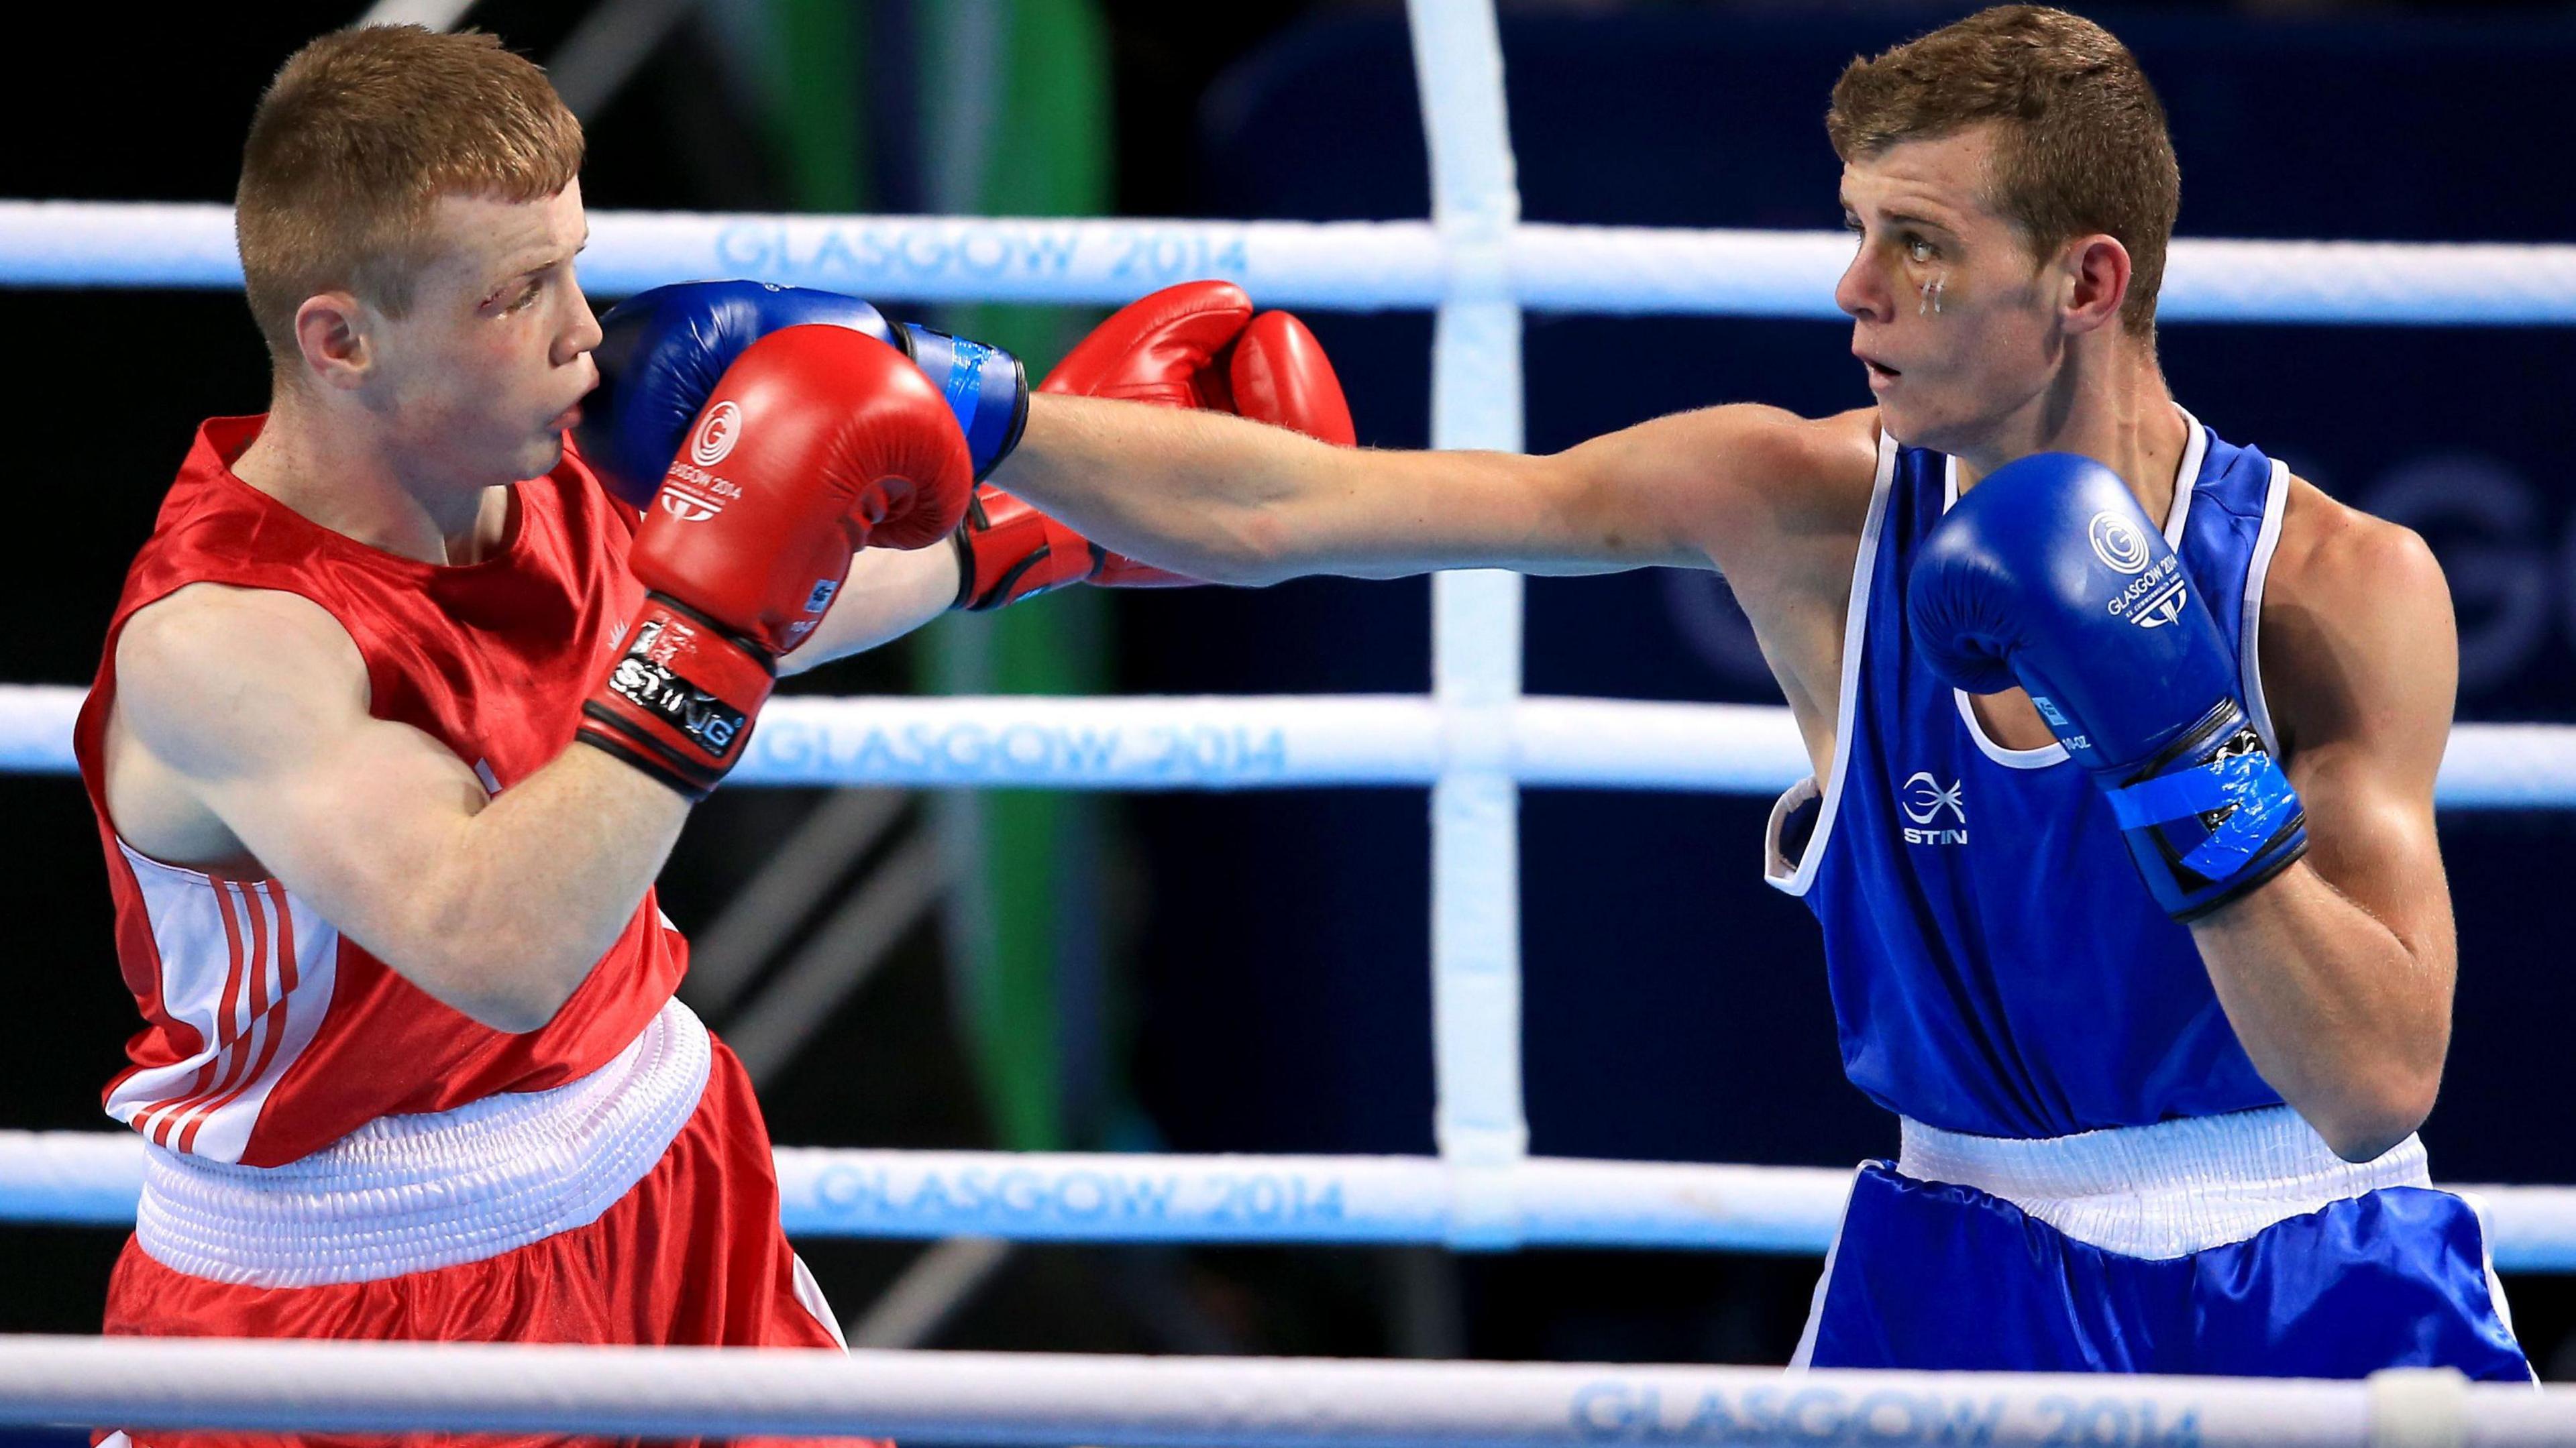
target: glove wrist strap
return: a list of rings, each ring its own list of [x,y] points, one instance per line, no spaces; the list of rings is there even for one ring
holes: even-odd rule
[[[1104,551],[1012,496],[988,485],[978,487],[955,537],[961,582],[954,607],[972,611],[988,611],[1089,579],[1100,570]]]
[[[2152,894],[2178,920],[2193,920],[2258,888],[2306,853],[2303,804],[2270,751],[2234,700],[2222,700],[2196,725],[2123,784],[2105,783],[2105,794]]]
[[[1016,448],[1027,422],[1029,387],[1023,365],[1011,352],[914,323],[902,324],[902,349],[943,394],[968,442],[974,477],[981,482]]]
[[[585,703],[576,739],[615,756],[693,801],[705,797],[738,761],[757,713],[774,686],[774,665],[768,653],[670,596],[651,592],[630,626],[629,645]]]

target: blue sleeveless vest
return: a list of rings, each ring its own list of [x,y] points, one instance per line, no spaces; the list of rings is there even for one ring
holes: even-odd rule
[[[2274,1105],[2281,1098],[2259,1078],[2223,1013],[2189,933],[2151,902],[2098,790],[2061,748],[2007,751],[1985,736],[1961,695],[1933,676],[1907,634],[1904,586],[1915,550],[1956,494],[1950,458],[1882,439],[1878,478],[1855,569],[1845,638],[1836,757],[1821,801],[1811,780],[1790,791],[1774,814],[1770,883],[1804,899],[1820,922],[1847,1075],[1881,1105],[1936,1127],[1994,1137],[2044,1137]],[[2236,655],[2250,716],[2278,755],[2257,672],[2255,638],[2261,588],[2280,525],[2288,473],[2253,449],[2227,444],[2188,417],[2190,436],[2165,534]]]

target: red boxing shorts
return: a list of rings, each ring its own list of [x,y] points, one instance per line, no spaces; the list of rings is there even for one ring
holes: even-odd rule
[[[128,1335],[607,1345],[750,1346],[839,1350],[844,1346],[828,1307],[784,1237],[770,1142],[752,1089],[735,1056],[675,1003],[645,1035],[681,1036],[679,1042],[639,1040],[660,1062],[630,1052],[594,1076],[537,1097],[561,1096],[585,1124],[624,1113],[643,1132],[692,1081],[704,1083],[659,1157],[593,1218],[490,1255],[361,1280],[275,1285],[286,1278],[347,1274],[345,1269],[299,1269],[289,1260],[296,1234],[272,1260],[228,1248],[222,1224],[236,1222],[249,1245],[262,1214],[275,1223],[275,1207],[181,1200],[189,1183],[168,1184],[159,1157],[144,1212],[112,1275],[104,1331]],[[453,1435],[323,1435],[151,1431],[98,1436],[110,1448],[121,1438],[139,1448],[434,1448]],[[476,1145],[413,1130],[404,1134],[423,1180],[442,1174]],[[586,1448],[609,1440],[476,1434],[474,1448]],[[634,1145],[631,1131],[622,1140],[582,1141],[574,1156],[595,1163]],[[483,1217],[544,1219],[504,1186],[502,1211],[482,1200]],[[522,1118],[481,1137],[515,1143],[524,1159],[531,1122]],[[567,1197],[559,1171],[544,1187],[550,1200]],[[212,1252],[184,1253],[171,1244],[211,1241]],[[422,1122],[437,1118],[390,1118],[366,1128]],[[576,1182],[572,1210],[584,1212]]]

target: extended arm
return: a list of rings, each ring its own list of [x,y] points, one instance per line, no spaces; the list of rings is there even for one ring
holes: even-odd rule
[[[1035,398],[1021,446],[994,479],[1120,552],[1209,581],[1261,584],[1316,572],[1388,578],[1450,567],[1504,567],[1532,573],[1589,573],[1652,565],[1755,569],[1766,544],[1819,518],[1847,521],[1850,489],[1821,482],[1867,476],[1874,435],[1863,413],[1812,423],[1772,408],[1733,405],[1657,419],[1552,455],[1340,449],[1219,415],[1176,412],[1090,398]]]
[[[1370,453],[1311,439],[1351,439],[1340,388],[1313,337],[1283,313],[1260,314],[1235,287],[1197,282],[1165,290],[1121,310],[1064,360],[1027,404],[1019,448],[999,458],[954,557],[862,555],[814,635],[781,663],[790,672],[893,640],[957,603],[985,609],[1078,581],[1145,585],[1194,580],[1254,585],[1318,571],[1380,577],[1490,564],[1541,573],[1603,572],[1650,564],[1723,568],[1760,623],[1804,628],[1777,612],[1774,582],[1811,573],[1820,558],[1839,577],[1875,466],[1875,415],[1863,411],[1812,422],[1766,407],[1719,407],[1648,422],[1547,458],[1493,453]],[[787,298],[793,323],[825,303],[875,314],[851,299],[716,283],[662,289],[609,316],[611,341],[644,326],[651,341],[602,350],[664,358],[657,374],[686,383],[765,323],[736,316],[744,296]],[[654,458],[669,452],[703,387],[675,382],[671,397],[652,390],[650,440],[624,451]]]
[[[2437,562],[2415,534],[2346,510],[2301,484],[2293,502],[2324,513],[2316,545],[2275,563],[2261,634],[2268,689],[2290,753],[2288,772],[2307,810],[2310,853],[2273,882],[2194,924],[2194,935],[2229,1018],[2260,1072],[2347,1158],[2366,1161],[2406,1137],[2432,1108],[2447,1048],[2457,958],[2453,918],[2435,833],[2434,780],[2451,723],[2458,650],[2450,599]]]
[[[1794,580],[1848,574],[1850,545],[1874,473],[1875,429],[1867,412],[1809,422],[1767,407],[1720,407],[1645,423],[1550,457],[1468,452],[1372,452],[1325,446],[1287,430],[1215,413],[1043,394],[1033,397],[1027,438],[996,475],[1074,500],[1062,513],[1111,546],[1207,581],[1257,585],[1312,572],[1391,577],[1442,567],[1495,565],[1563,575],[1659,564],[1724,569],[1738,597],[1793,659],[1839,638],[1839,619],[1803,617]],[[815,635],[780,662],[790,674],[897,639],[950,609],[958,593],[958,557],[949,549],[863,552]]]
[[[356,941],[433,997],[498,1030],[531,1030],[553,1016],[623,929],[667,855],[687,810],[672,790],[592,749],[575,749],[491,799],[465,763],[420,730],[369,716],[366,671],[349,636],[317,606],[293,595],[195,585],[140,612],[118,640],[112,775],[155,781],[216,818],[242,849]]]

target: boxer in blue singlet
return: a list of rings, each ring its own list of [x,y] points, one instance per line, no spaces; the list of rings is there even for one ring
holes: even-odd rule
[[[1831,784],[1795,787],[1774,810],[1767,877],[1819,916],[1852,1080],[1903,1118],[1899,1161],[1864,1165],[1797,1354],[1801,1364],[1969,1369],[2115,1370],[2343,1377],[2397,1364],[2449,1364],[2483,1377],[2526,1379],[2471,1202],[2430,1188],[2418,1141],[2339,1156],[2254,1068],[2185,926],[2268,884],[2305,853],[2304,803],[2285,777],[2256,652],[2267,582],[2297,479],[2254,449],[2230,445],[2182,413],[2185,441],[2160,529],[2107,469],[2052,453],[2011,463],[1983,480],[1962,509],[1958,460],[1886,438],[1853,584]],[[2012,659],[2000,638],[2045,609],[1959,592],[2072,574],[2096,593],[2091,616],[2040,624],[2071,640],[2067,682],[2022,681],[2070,723],[2044,748],[2011,748],[1987,728],[1963,654]],[[2121,768],[2103,761],[2103,731],[2063,703],[2088,687],[2163,710],[2165,733]],[[2163,814],[2166,839],[2122,817],[2124,803],[2168,780],[2208,781],[2211,794]],[[2227,828],[2250,825],[2227,868],[2200,875],[2180,865]],[[2055,567],[2010,566],[2016,540]]]
[[[1818,421],[1744,404],[1656,419],[1551,456],[1335,450],[1207,414],[1091,415],[1085,398],[1037,417],[995,480],[1112,548],[1193,578],[1250,584],[1319,571],[1377,577],[1476,565],[1565,574],[1654,565],[1719,569],[1754,625],[1815,766],[1773,814],[1768,874],[1818,915],[1849,1077],[1903,1120],[1899,1158],[1862,1168],[1799,1358],[1817,1365],[2349,1376],[2409,1364],[2526,1381],[2472,1202],[2431,1188],[2414,1130],[2430,1110],[2447,1046],[2456,942],[2434,829],[2433,781],[2449,728],[2458,652],[2445,580],[2419,537],[2338,503],[2251,448],[2228,443],[2175,405],[2156,360],[2154,310],[2180,185],[2161,106],[2124,46],[2093,23],[2044,7],[2003,6],[1849,67],[1828,115],[1857,253],[1836,289],[1876,405]]]

